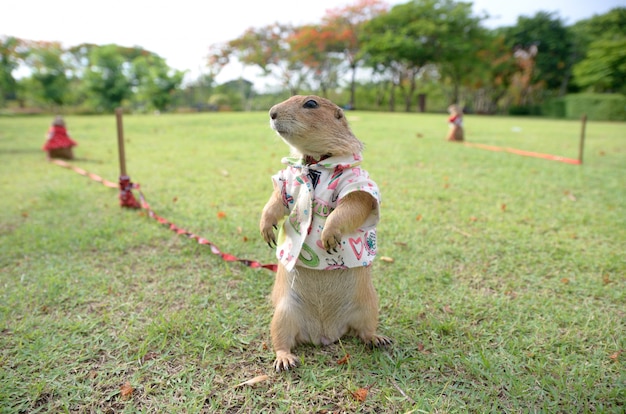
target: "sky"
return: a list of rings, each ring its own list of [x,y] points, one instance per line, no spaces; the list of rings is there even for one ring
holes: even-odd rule
[[[212,0],[114,0],[100,1],[78,0],[0,0],[0,36],[5,35],[31,40],[58,41],[65,47],[86,43],[102,45],[112,43],[127,47],[140,46],[163,57],[170,67],[187,71],[186,80],[193,80],[206,71],[205,63],[210,45],[222,43],[239,37],[250,27],[260,28],[277,22],[298,25],[320,22],[327,10],[339,8],[356,3],[356,0]],[[538,11],[556,12],[566,25],[606,12],[615,7],[626,7],[626,0],[468,0],[473,2],[475,14],[486,12],[491,18],[484,22],[485,26],[491,28],[514,25],[519,16],[532,16]],[[271,85],[261,78],[253,79],[256,74],[254,70],[243,68],[239,65],[230,65],[218,76],[217,81],[221,83],[243,76],[262,88]],[[386,0],[391,6],[406,3],[408,0]]]

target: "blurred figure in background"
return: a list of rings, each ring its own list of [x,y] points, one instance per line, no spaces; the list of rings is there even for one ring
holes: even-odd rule
[[[463,112],[458,105],[454,104],[448,107],[448,112],[450,113],[450,117],[448,118],[449,128],[447,139],[449,141],[464,141],[463,122]]]
[[[64,120],[61,116],[56,116],[49,129],[47,135],[47,139],[42,149],[47,152],[47,159],[58,158],[71,160],[74,159],[72,148],[78,144],[70,138],[67,132]]]

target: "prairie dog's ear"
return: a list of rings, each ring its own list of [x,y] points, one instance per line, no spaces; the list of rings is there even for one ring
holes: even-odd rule
[[[335,111],[335,116],[338,120],[339,119],[343,118],[344,114],[343,115],[343,110],[341,108],[337,107]]]

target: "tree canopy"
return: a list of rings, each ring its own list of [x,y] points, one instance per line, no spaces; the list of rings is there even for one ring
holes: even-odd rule
[[[224,67],[234,62],[258,68],[263,75],[276,79],[281,89],[293,94],[309,91],[324,95],[345,91],[347,107],[355,108],[357,91],[375,83],[378,105],[387,99],[389,109],[395,110],[396,97],[403,100],[405,111],[412,111],[418,94],[435,91],[451,103],[459,103],[478,112],[492,113],[513,106],[533,106],[549,98],[579,91],[625,94],[626,60],[626,8],[620,7],[567,26],[557,13],[541,11],[532,16],[519,16],[514,26],[487,29],[482,23],[487,16],[474,14],[471,3],[452,0],[413,0],[391,7],[382,0],[355,0],[353,4],[329,10],[321,21],[299,26],[277,22],[263,27],[251,27],[236,38],[221,44],[208,45],[207,73],[183,85],[184,72],[170,68],[162,57],[140,47],[82,44],[65,49],[59,43],[0,36],[0,107],[13,102],[50,108],[72,106],[95,111],[111,111],[117,106],[126,105],[138,110],[166,110],[182,104],[198,107],[214,106],[211,102],[229,100],[229,107],[248,108],[247,101],[257,95],[249,81],[237,80],[219,91],[220,98],[211,99],[211,93],[219,93],[215,78]],[[16,78],[17,71],[29,73],[26,77]]]
[[[597,92],[615,92],[626,94],[626,52],[626,8],[616,8],[603,15],[598,15],[575,24],[572,29],[581,45],[587,50],[587,54],[574,66],[575,83],[582,88]]]

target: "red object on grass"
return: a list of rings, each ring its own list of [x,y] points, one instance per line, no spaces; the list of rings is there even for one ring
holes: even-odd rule
[[[133,208],[140,208],[141,206],[139,202],[135,198],[131,190],[135,187],[131,181],[129,176],[122,175],[124,176],[120,176],[119,186],[120,190],[119,198],[120,200],[120,204],[122,207]]]
[[[47,151],[64,148],[71,148],[77,145],[75,141],[70,138],[65,127],[61,125],[51,125],[48,131],[48,137],[42,149],[45,151]]]

